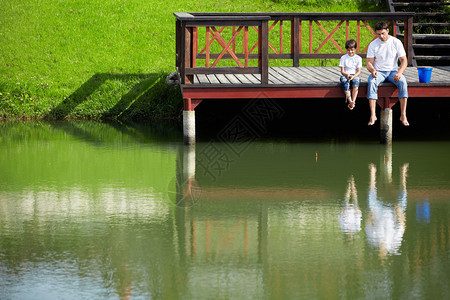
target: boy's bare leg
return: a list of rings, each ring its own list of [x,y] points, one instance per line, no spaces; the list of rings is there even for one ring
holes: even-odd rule
[[[351,95],[350,91],[345,91],[346,102],[351,102]]]
[[[349,102],[348,107],[351,111],[355,106],[356,104],[356,100],[358,93],[358,87],[354,87],[352,90],[352,100]]]
[[[377,120],[376,113],[376,99],[369,99],[369,101],[370,113],[371,113],[368,125],[373,125],[376,121]]]
[[[409,123],[406,116],[407,98],[401,98],[399,99],[400,103],[401,115],[400,119],[403,125],[405,126],[409,126]]]

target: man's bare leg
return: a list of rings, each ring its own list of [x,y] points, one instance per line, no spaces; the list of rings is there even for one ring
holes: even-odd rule
[[[404,126],[408,126],[410,125],[408,121],[406,116],[407,98],[401,98],[399,99],[400,103],[401,115],[400,119],[402,123]]]
[[[369,101],[370,113],[371,113],[369,122],[368,124],[369,126],[374,124],[375,123],[377,119],[376,114],[376,99],[369,99]]]

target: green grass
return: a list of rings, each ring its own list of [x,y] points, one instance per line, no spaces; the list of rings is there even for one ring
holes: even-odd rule
[[[79,118],[164,119],[178,119],[181,104],[179,91],[165,84],[165,77],[175,70],[175,19],[172,12],[324,12],[358,12],[363,3],[367,9],[377,1],[325,0],[276,0],[270,1],[256,0],[244,1],[226,0],[218,2],[210,1],[188,1],[94,0],[87,1],[75,0],[2,0],[0,7],[0,119],[18,118],[29,119],[47,118],[52,119]]]

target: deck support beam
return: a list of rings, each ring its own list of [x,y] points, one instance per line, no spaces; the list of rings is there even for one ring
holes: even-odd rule
[[[195,143],[195,132],[196,134],[195,125],[195,108],[203,101],[199,99],[184,98],[183,100],[184,104],[183,119],[183,125],[184,143],[187,145],[194,145]]]
[[[392,97],[382,97],[377,100],[377,104],[381,107],[380,118],[380,143],[389,145],[392,144],[392,137],[393,127],[392,129],[393,122],[393,118],[392,107],[398,102],[398,98]]]
[[[381,110],[380,115],[380,143],[389,145],[392,144],[392,132],[393,116],[392,109],[388,108],[386,108]]]
[[[195,111],[193,110],[184,110],[183,113],[183,125],[184,143],[187,145],[194,145],[195,143],[195,131],[196,133],[195,126]]]

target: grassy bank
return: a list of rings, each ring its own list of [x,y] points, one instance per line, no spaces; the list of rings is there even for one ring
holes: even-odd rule
[[[100,0],[81,1],[77,0],[2,0],[0,6],[0,119],[17,118],[29,119],[44,118],[54,119],[75,118],[166,119],[177,119],[181,107],[180,92],[165,84],[165,77],[175,70],[175,19],[172,13],[177,11],[220,12],[309,12],[313,11],[350,12],[380,9],[375,6],[376,0],[357,1],[345,0],[256,0],[244,1],[228,0],[217,2],[182,1]]]

